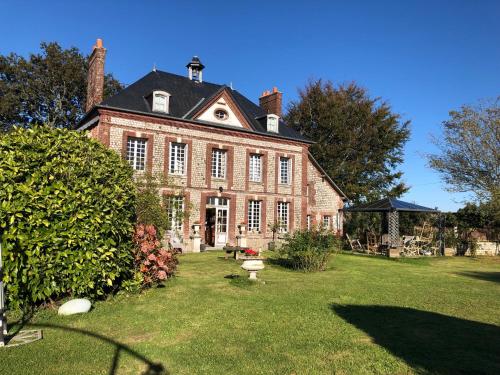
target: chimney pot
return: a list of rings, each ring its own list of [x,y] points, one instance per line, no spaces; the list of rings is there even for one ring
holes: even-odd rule
[[[96,42],[96,48],[103,48],[103,44],[102,39],[98,38]]]
[[[267,114],[274,114],[280,117],[282,116],[282,93],[278,91],[277,87],[273,87],[272,93],[268,90],[264,91],[262,95],[259,99],[259,104],[261,108],[265,110]]]

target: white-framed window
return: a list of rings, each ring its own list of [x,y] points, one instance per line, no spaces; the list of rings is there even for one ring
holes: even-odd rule
[[[267,115],[267,131],[269,132],[278,133],[278,129],[279,117],[275,115],[271,114],[268,114],[270,115]]]
[[[126,159],[134,170],[144,171],[146,163],[147,141],[146,139],[133,137],[128,137],[127,140]]]
[[[178,143],[170,142],[170,149],[169,172],[170,174],[183,175],[186,173],[186,155],[187,145],[182,143]]]
[[[262,202],[258,200],[250,200],[248,203],[248,231],[253,232],[260,232],[261,230],[261,212]]]
[[[170,229],[178,233],[182,232],[183,228],[184,204],[184,196],[172,196],[174,195],[165,197],[165,207],[167,211],[168,220],[170,225]]]
[[[282,233],[286,233],[288,232],[289,220],[289,203],[287,202],[278,202],[277,205],[277,218],[279,225],[279,232]]]
[[[255,154],[251,154],[249,160],[249,180],[252,182],[261,182],[262,178],[262,159],[261,155]]]
[[[330,230],[331,228],[331,216],[327,215],[323,216],[323,228],[326,230]]]
[[[152,109],[154,112],[158,112],[169,113],[169,100],[170,96],[171,95],[166,92],[160,91],[155,91],[154,93],[153,91],[152,105]]]
[[[219,109],[221,108],[214,110],[214,115],[217,120],[225,121],[226,120],[229,118],[229,114],[228,113],[225,109]]]
[[[306,220],[307,218],[307,230],[311,230],[311,226],[312,224],[311,219],[311,215],[307,215]]]
[[[279,162],[279,180],[280,184],[290,184],[291,180],[291,159],[287,157],[280,157]]]
[[[215,178],[221,178],[221,179],[225,178],[226,174],[226,166],[227,152],[224,150],[217,149],[213,149],[212,152],[211,176]]]

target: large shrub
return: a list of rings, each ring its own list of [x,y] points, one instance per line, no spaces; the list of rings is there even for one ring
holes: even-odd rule
[[[120,156],[83,133],[45,127],[38,127],[30,130],[17,128],[0,137],[0,229],[4,255],[4,277],[9,303],[13,306],[31,305],[67,295],[98,297],[116,289],[125,277],[130,277],[133,261],[132,248],[135,196],[135,190],[131,168],[121,160]]]
[[[293,235],[287,236],[284,243],[281,247],[279,251],[282,260],[293,269],[307,272],[324,270],[326,266],[331,253],[340,248],[340,240],[330,232],[323,231],[318,228],[313,230],[302,230],[294,232]]]

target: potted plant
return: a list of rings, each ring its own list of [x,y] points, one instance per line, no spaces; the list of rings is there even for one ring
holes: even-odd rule
[[[273,234],[273,238],[272,241],[268,243],[268,248],[269,250],[274,251],[276,248],[276,235],[279,230],[281,226],[278,220],[273,223],[268,225],[269,229]]]

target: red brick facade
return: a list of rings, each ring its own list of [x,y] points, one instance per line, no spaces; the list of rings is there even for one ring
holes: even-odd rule
[[[286,139],[279,139],[265,135],[224,128],[213,127],[187,120],[166,118],[108,110],[98,109],[96,114],[100,119],[90,127],[90,135],[125,156],[128,136],[147,139],[146,164],[146,171],[153,173],[162,173],[171,178],[175,186],[164,187],[163,194],[182,194],[192,207],[183,225],[183,239],[189,251],[193,224],[199,222],[202,241],[205,237],[206,204],[209,197],[228,198],[228,224],[227,241],[232,244],[236,244],[239,224],[248,220],[248,201],[253,200],[261,200],[260,233],[248,233],[248,245],[257,248],[266,248],[267,243],[272,239],[272,233],[269,228],[276,220],[278,201],[285,201],[289,203],[289,231],[306,227],[308,214],[312,223],[321,223],[323,215],[331,216],[334,226],[333,230],[342,230],[341,221],[336,219],[343,204],[343,198],[339,192],[323,178],[321,173],[311,162],[308,152],[309,144]],[[187,145],[185,175],[169,175],[170,143],[182,143]],[[220,149],[226,151],[226,173],[224,179],[217,179],[211,176],[212,149]],[[249,159],[251,154],[261,154],[261,182],[249,182]],[[279,157],[286,157],[290,159],[291,184],[279,184]],[[337,221],[341,224],[339,228],[335,225]]]

